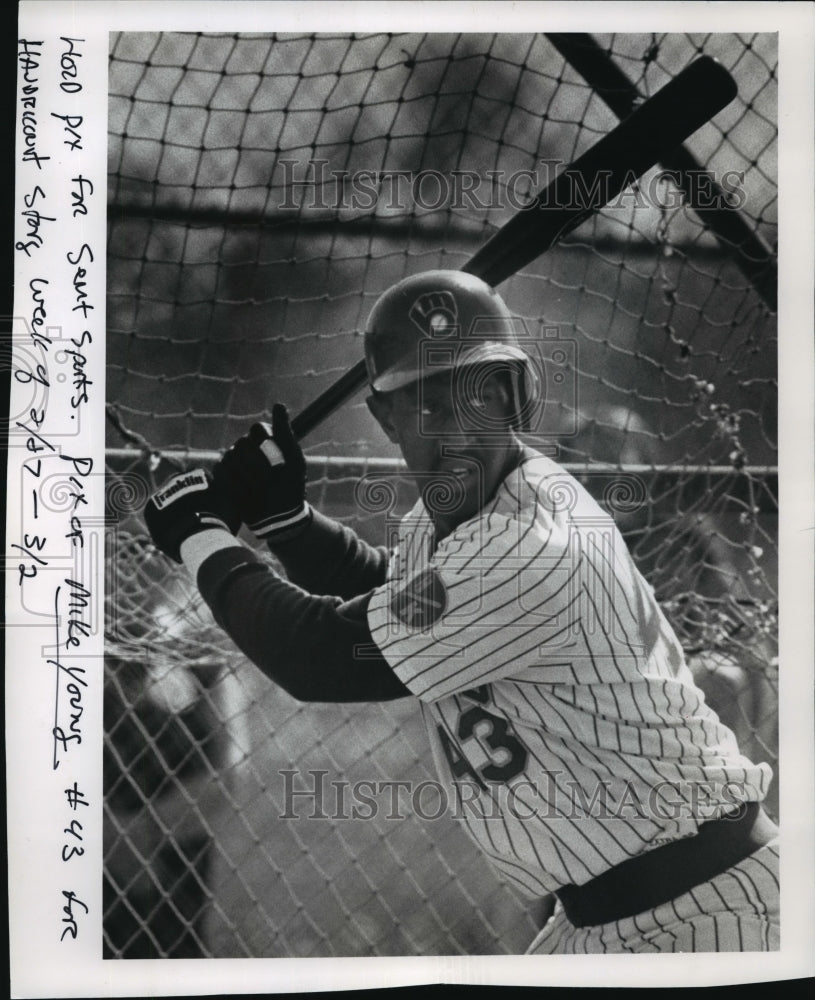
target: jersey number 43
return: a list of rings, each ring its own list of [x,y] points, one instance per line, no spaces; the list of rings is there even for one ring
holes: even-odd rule
[[[454,742],[442,726],[438,726],[438,735],[452,774],[457,781],[467,776],[485,790],[487,782],[507,782],[525,770],[528,754],[527,750],[514,733],[505,718],[494,715],[482,706],[490,700],[486,684],[464,692],[462,696],[478,703],[461,712],[458,718],[455,735],[458,741],[463,742],[475,738],[490,762],[476,768],[468,759],[463,749]]]

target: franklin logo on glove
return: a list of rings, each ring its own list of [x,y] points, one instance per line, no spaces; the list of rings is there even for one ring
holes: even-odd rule
[[[187,494],[208,489],[207,477],[203,470],[196,470],[191,473],[174,478],[167,486],[153,495],[153,502],[158,509],[164,509],[173,498],[177,499]]]
[[[241,521],[228,498],[214,483],[206,471],[201,468],[173,476],[164,486],[153,494],[145,508],[144,517],[155,544],[163,553],[176,562],[181,562],[181,545],[188,539],[206,530],[217,529],[235,535],[239,529]]]

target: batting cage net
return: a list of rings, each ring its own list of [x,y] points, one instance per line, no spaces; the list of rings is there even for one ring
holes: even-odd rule
[[[500,288],[545,376],[545,399],[528,439],[577,473],[616,519],[687,649],[691,667],[748,757],[777,764],[777,561],[775,246],[776,234],[776,39],[774,35],[235,35],[127,33],[112,37],[109,88],[107,651],[105,701],[105,953],[110,957],[281,956],[520,953],[531,940],[542,914],[500,880],[439,801],[422,722],[411,699],[384,704],[302,706],[264,678],[214,625],[188,578],[153,549],[139,515],[151,488],[177,469],[209,463],[281,400],[294,414],[360,357],[366,316],[379,293],[409,273],[457,267],[576,157],[701,53],[717,57],[738,82],[738,97],[669,158]],[[379,545],[411,499],[396,452],[373,423],[360,393],[305,439],[311,503]]]

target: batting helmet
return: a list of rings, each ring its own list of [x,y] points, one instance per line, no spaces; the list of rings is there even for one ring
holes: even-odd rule
[[[530,359],[519,345],[512,316],[502,299],[493,288],[477,277],[460,271],[433,270],[405,278],[385,292],[375,304],[369,316],[365,334],[365,356],[369,383],[376,392],[389,392],[441,371],[490,362],[511,362],[507,367],[518,374],[515,405],[519,414],[538,396],[538,380]]]

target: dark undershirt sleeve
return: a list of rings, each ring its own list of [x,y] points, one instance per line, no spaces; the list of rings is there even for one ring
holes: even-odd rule
[[[290,540],[270,544],[269,549],[284,567],[288,580],[310,593],[350,598],[367,592],[385,583],[388,563],[388,553],[384,547],[374,547],[362,540],[350,529],[312,509],[312,518],[308,526]]]
[[[248,549],[238,545],[219,550],[204,561],[198,572],[198,587],[216,620],[246,656],[271,679],[300,701],[340,702],[389,701],[411,694],[396,676],[371,638],[366,615],[370,593],[362,594],[347,602],[336,596],[315,596],[283,579]]]

